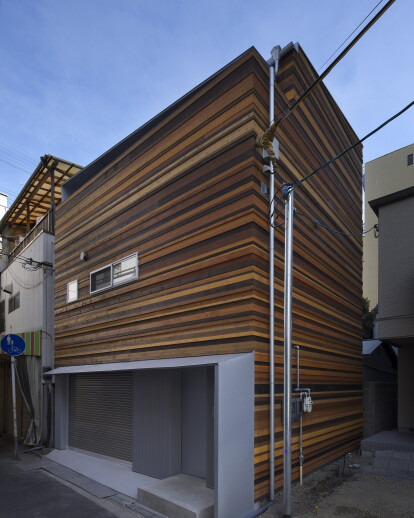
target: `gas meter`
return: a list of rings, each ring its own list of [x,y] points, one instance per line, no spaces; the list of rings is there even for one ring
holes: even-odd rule
[[[310,394],[306,394],[308,395],[304,395],[303,400],[303,411],[304,413],[308,413],[312,412],[312,407],[313,403]]]

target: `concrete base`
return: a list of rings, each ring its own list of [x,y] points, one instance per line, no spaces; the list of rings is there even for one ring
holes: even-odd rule
[[[361,441],[361,451],[382,450],[405,451],[414,452],[414,433],[407,433],[396,431],[383,431],[366,438]]]
[[[70,450],[59,450],[55,449],[44,457],[89,478],[98,482],[103,485],[116,490],[116,492],[135,498],[136,496],[137,487],[142,487],[154,483],[157,479],[133,472],[131,467],[120,463],[102,459]]]
[[[143,488],[138,489],[138,502],[154,510],[171,518],[214,518],[214,490],[206,487],[206,480],[183,474],[179,474],[156,482]]]
[[[395,431],[383,431],[361,441],[361,456],[371,458],[371,466],[372,470],[378,469],[390,472],[396,471],[414,474],[414,433],[403,433]]]

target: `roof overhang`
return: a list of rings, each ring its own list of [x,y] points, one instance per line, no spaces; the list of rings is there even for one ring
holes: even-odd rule
[[[44,373],[43,376],[70,374],[127,371],[136,370],[165,369],[191,367],[214,365],[227,361],[233,360],[253,353],[241,353],[239,354],[227,354],[219,355],[173,358],[124,362],[97,364],[77,365],[57,368]]]
[[[378,218],[379,209],[382,207],[402,200],[414,196],[414,187],[410,187],[390,194],[370,201],[368,202],[370,206],[377,216]]]
[[[52,182],[51,175],[53,170],[54,188],[54,203],[57,204],[61,201],[61,185],[82,169],[80,166],[51,155],[46,155],[41,158],[40,162],[13,203],[0,222],[0,233],[7,225],[12,226],[28,225],[32,226],[36,223],[36,219],[43,216],[50,210],[52,202]]]

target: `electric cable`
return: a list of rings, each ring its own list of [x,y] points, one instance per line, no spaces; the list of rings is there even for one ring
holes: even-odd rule
[[[8,272],[14,280],[21,288],[28,289],[32,289],[38,286],[44,282],[47,278],[49,275],[53,274],[53,270],[49,270],[48,272],[44,272],[46,273],[39,282],[33,285],[30,285],[22,284],[22,282],[18,280],[12,272],[10,269]]]
[[[0,191],[4,194],[10,195],[12,197],[17,197],[18,195],[18,193],[7,188],[0,186]]]
[[[378,230],[378,224],[373,225],[369,230],[364,231],[360,233],[348,233],[331,228],[326,225],[318,220],[313,219],[312,217],[301,212],[296,209],[294,209],[295,214],[304,217],[313,223],[317,229],[320,227],[332,233],[352,237],[363,237],[367,234],[373,230]]]
[[[23,161],[31,165],[32,167],[32,164],[37,165],[37,161],[31,157],[13,147],[9,145],[1,139],[0,140],[0,148],[3,148],[5,152],[12,156],[14,155],[19,161]]]
[[[414,105],[414,101],[410,103],[397,113],[384,122],[379,126],[370,132],[362,138],[319,167],[292,185],[290,189],[295,189],[314,175],[337,160],[348,152],[350,151],[380,130],[388,124],[397,118]],[[282,202],[286,195],[284,192],[280,198],[279,198],[274,210],[273,215],[280,202]],[[281,215],[281,211],[279,211],[275,219],[280,215]]]
[[[332,163],[357,146],[361,144],[367,139],[373,135],[384,127],[391,122],[397,118],[414,105],[414,100],[405,107],[387,120],[375,129],[344,150],[324,164],[312,172],[308,174],[303,178],[294,184],[293,184],[292,188],[296,188],[315,174]]]
[[[375,6],[368,14],[353,31],[341,44],[331,55],[318,69],[317,74],[331,59],[343,46],[351,37],[361,26],[369,17],[384,0],[380,0]]]
[[[36,166],[33,164],[28,162],[14,154],[6,149],[2,148],[0,143],[0,154],[1,158],[6,159],[4,160],[10,161],[14,164],[16,164],[21,167],[29,170],[30,169],[34,169]]]
[[[22,171],[26,174],[31,175],[32,173],[26,169],[23,168],[9,161],[2,158],[0,158],[0,161],[5,163],[13,167]]]
[[[380,0],[375,6],[365,17],[359,24],[329,57],[317,70],[317,75],[320,71],[331,59],[343,46],[351,37],[361,26],[377,8],[384,0]],[[280,109],[277,116],[278,117],[283,114],[283,109]],[[318,76],[314,75],[313,74],[312,78],[313,82],[317,77]],[[276,118],[276,117],[271,121],[272,123]]]
[[[395,1],[396,0],[389,0],[387,3],[370,21],[353,39],[347,46],[324,71],[299,97],[276,121],[272,122],[269,128],[263,133],[257,136],[256,142],[256,146],[266,150],[270,159],[276,168],[276,157],[272,145],[275,135],[276,130],[280,123],[286,119],[299,105],[322,81],[330,72],[362,37],[378,20]]]

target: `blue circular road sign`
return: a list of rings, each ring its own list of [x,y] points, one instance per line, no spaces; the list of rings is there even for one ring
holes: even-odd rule
[[[7,334],[2,338],[0,343],[1,349],[7,354],[14,356],[18,356],[22,354],[25,350],[26,346],[25,340],[19,336],[15,334]]]

